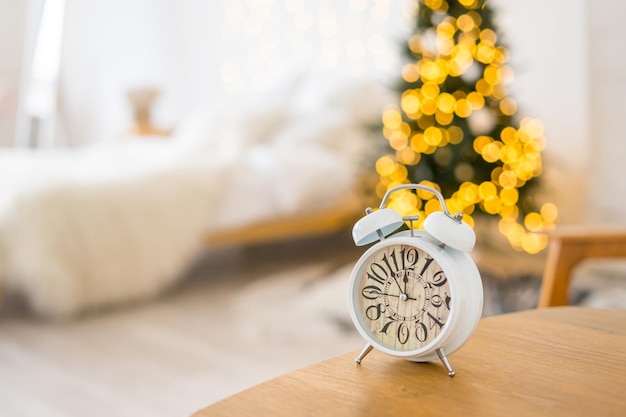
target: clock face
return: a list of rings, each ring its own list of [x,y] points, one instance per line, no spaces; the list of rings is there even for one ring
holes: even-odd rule
[[[402,244],[394,244],[382,248],[366,258],[356,273],[356,286],[358,302],[356,309],[361,316],[361,322],[372,336],[386,347],[401,351],[413,351],[429,344],[444,330],[450,312],[451,294],[448,280],[441,266],[425,251],[412,245]]]

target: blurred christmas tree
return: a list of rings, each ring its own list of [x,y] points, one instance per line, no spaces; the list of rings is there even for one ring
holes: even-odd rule
[[[512,79],[512,69],[507,65],[508,51],[498,40],[491,10],[484,0],[418,0],[416,32],[408,41],[406,51],[410,61],[404,66],[398,89],[401,93],[399,107],[387,109],[383,115],[383,132],[390,148],[389,153],[376,161],[376,168],[380,178],[376,193],[383,195],[386,190],[398,184],[420,182],[441,189],[450,212],[463,212],[465,221],[473,225],[473,215],[476,208],[483,213],[500,216],[499,228],[514,248],[531,253],[540,252],[548,241],[541,231],[553,227],[557,217],[556,207],[550,203],[543,204],[539,210],[530,191],[542,169],[541,151],[544,147],[543,126],[538,120],[527,118],[518,121],[516,101],[507,95],[507,85]],[[393,193],[389,205],[404,214],[418,214],[421,218],[440,207],[439,202],[428,193],[407,193]]]

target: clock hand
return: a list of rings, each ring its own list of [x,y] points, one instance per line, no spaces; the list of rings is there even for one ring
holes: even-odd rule
[[[415,298],[413,298],[404,293],[398,295],[392,294],[387,294],[386,293],[387,297],[397,297],[403,300],[418,300]]]
[[[398,288],[402,293],[402,289],[398,281],[396,274],[392,274],[392,278],[393,277],[395,282],[398,287]]]

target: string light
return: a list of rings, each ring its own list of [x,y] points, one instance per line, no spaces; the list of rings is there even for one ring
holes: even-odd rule
[[[390,188],[403,183],[414,182],[419,175],[429,169],[429,164],[445,168],[457,185],[446,200],[449,211],[464,213],[464,220],[473,226],[476,208],[485,213],[500,217],[498,228],[514,248],[535,254],[546,247],[547,239],[544,232],[553,228],[558,219],[558,210],[553,203],[545,203],[536,210],[528,209],[530,199],[523,192],[527,184],[542,173],[541,153],[546,145],[541,121],[530,118],[523,118],[517,127],[511,122],[518,109],[516,101],[507,95],[507,86],[513,78],[512,70],[507,64],[508,50],[499,43],[497,33],[489,27],[482,26],[490,16],[484,14],[485,0],[420,0],[418,17],[434,15],[431,29],[411,36],[408,41],[408,49],[416,60],[405,64],[400,75],[407,86],[401,95],[399,108],[387,108],[383,114],[383,132],[394,152],[381,157],[376,164],[379,182],[376,188],[380,197]],[[440,209],[438,200],[430,193],[418,192],[414,200],[410,198],[407,191],[392,194],[388,205],[405,215],[416,214],[422,219],[432,211]],[[419,181],[440,190],[440,181]],[[474,89],[451,88],[463,84],[451,78],[470,84]],[[450,146],[465,145],[455,154]],[[485,171],[485,178],[480,178],[478,170]],[[486,134],[474,134],[482,128]],[[468,150],[474,151],[474,156],[467,156]]]

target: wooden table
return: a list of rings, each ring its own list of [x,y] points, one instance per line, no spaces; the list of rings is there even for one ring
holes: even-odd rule
[[[557,307],[484,318],[469,342],[449,357],[457,375],[450,379],[440,362],[416,363],[390,357],[375,351],[366,357],[361,365],[355,365],[356,351],[283,375],[225,399],[195,413],[193,417],[234,416],[390,416],[448,415],[453,416],[626,416],[626,310],[596,310],[571,307]]]

